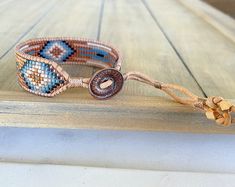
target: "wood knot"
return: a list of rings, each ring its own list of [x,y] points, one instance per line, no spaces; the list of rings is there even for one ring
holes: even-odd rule
[[[214,120],[219,124],[224,126],[228,126],[232,124],[232,115],[231,117],[232,110],[234,106],[229,102],[225,100],[221,97],[217,97],[215,95],[214,97],[210,97],[203,101],[203,109],[205,110],[207,118],[213,120]]]

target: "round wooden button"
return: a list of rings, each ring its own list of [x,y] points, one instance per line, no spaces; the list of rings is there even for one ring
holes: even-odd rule
[[[111,68],[107,69],[103,69],[95,73],[91,79],[89,83],[89,91],[91,95],[97,99],[106,99],[111,97],[118,93],[122,88],[123,86],[124,81],[123,77],[121,73],[115,69]]]

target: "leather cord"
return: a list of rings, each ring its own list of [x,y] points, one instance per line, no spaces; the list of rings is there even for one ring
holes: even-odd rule
[[[123,76],[125,81],[130,80],[135,80],[152,86],[163,91],[171,97],[176,101],[182,104],[188,105],[202,110],[205,112],[207,118],[213,120],[214,120],[219,124],[224,126],[228,126],[235,122],[235,118],[232,118],[232,113],[235,113],[235,106],[230,103],[222,98],[223,97],[215,96],[206,98],[202,98],[194,94],[187,89],[181,86],[173,84],[169,84],[161,82],[157,80],[155,80],[142,73],[133,71],[123,74]],[[175,93],[177,92],[182,93],[180,94],[184,96],[179,96]]]

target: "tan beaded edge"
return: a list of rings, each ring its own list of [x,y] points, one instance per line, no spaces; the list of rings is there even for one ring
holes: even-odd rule
[[[103,68],[113,68],[120,72],[121,67],[122,57],[119,51],[115,49],[111,46],[107,44],[92,40],[86,39],[75,38],[61,37],[55,37],[51,38],[44,38],[32,39],[25,42],[21,43],[16,46],[16,57],[18,81],[21,86],[26,90],[37,95],[51,97],[58,94],[67,89],[73,87],[83,87],[87,88],[90,78],[81,77],[75,78],[71,78],[67,72],[63,70],[60,64],[81,64]],[[43,73],[48,73],[45,70],[49,71],[53,71],[62,81],[64,83],[57,86],[50,93],[46,93],[44,88],[47,82],[43,80],[45,80]],[[108,56],[104,56],[105,62],[102,62],[102,57],[98,58],[95,57],[97,51],[105,54],[99,54]],[[44,70],[38,70],[41,66],[45,66],[46,63],[49,67],[44,68]],[[112,58],[112,65],[106,62]],[[63,58],[55,58],[59,56]],[[32,86],[27,85],[32,83]],[[81,54],[78,59],[79,53]],[[40,84],[44,82],[44,85]],[[39,86],[35,85],[39,83]],[[44,86],[41,90],[39,89]]]

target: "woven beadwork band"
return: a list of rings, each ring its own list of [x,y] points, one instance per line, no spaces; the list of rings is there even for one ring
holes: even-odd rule
[[[16,60],[18,72],[17,74],[19,83],[25,90],[38,95],[50,97],[55,95],[71,87],[89,87],[90,92],[94,97],[102,99],[107,98],[117,93],[122,88],[122,77],[119,72],[121,65],[122,58],[119,52],[109,45],[95,41],[83,39],[67,38],[41,38],[39,39],[35,39],[29,40],[16,46]],[[97,80],[97,74],[93,77],[90,86],[89,84],[90,78],[78,77],[80,78],[71,78],[67,72],[61,68],[60,64],[83,64],[91,66],[99,67],[103,69],[109,69],[108,71],[100,72]],[[115,83],[112,85],[114,89],[110,87],[105,90],[99,89],[99,85],[107,79],[108,76]],[[103,76],[102,81],[101,76]]]
[[[119,52],[109,45],[90,40],[69,38],[45,38],[41,39],[33,39],[17,45],[16,50],[17,72],[19,83],[25,90],[38,95],[51,97],[71,87],[83,87],[88,88],[91,95],[97,99],[106,99],[111,97],[118,93],[122,88],[124,81],[129,80],[136,80],[152,86],[163,91],[179,103],[191,106],[203,110],[208,118],[214,120],[219,124],[226,126],[230,125],[235,122],[235,118],[232,118],[232,115],[235,111],[235,106],[227,101],[220,97],[214,97],[202,98],[194,94],[187,89],[179,85],[164,83],[153,79],[139,72],[130,72],[122,74],[120,71],[121,67],[122,58]],[[80,77],[72,79],[66,71],[62,69],[61,64],[83,64],[102,68],[89,78]],[[174,92],[179,92],[184,96],[180,96]]]

